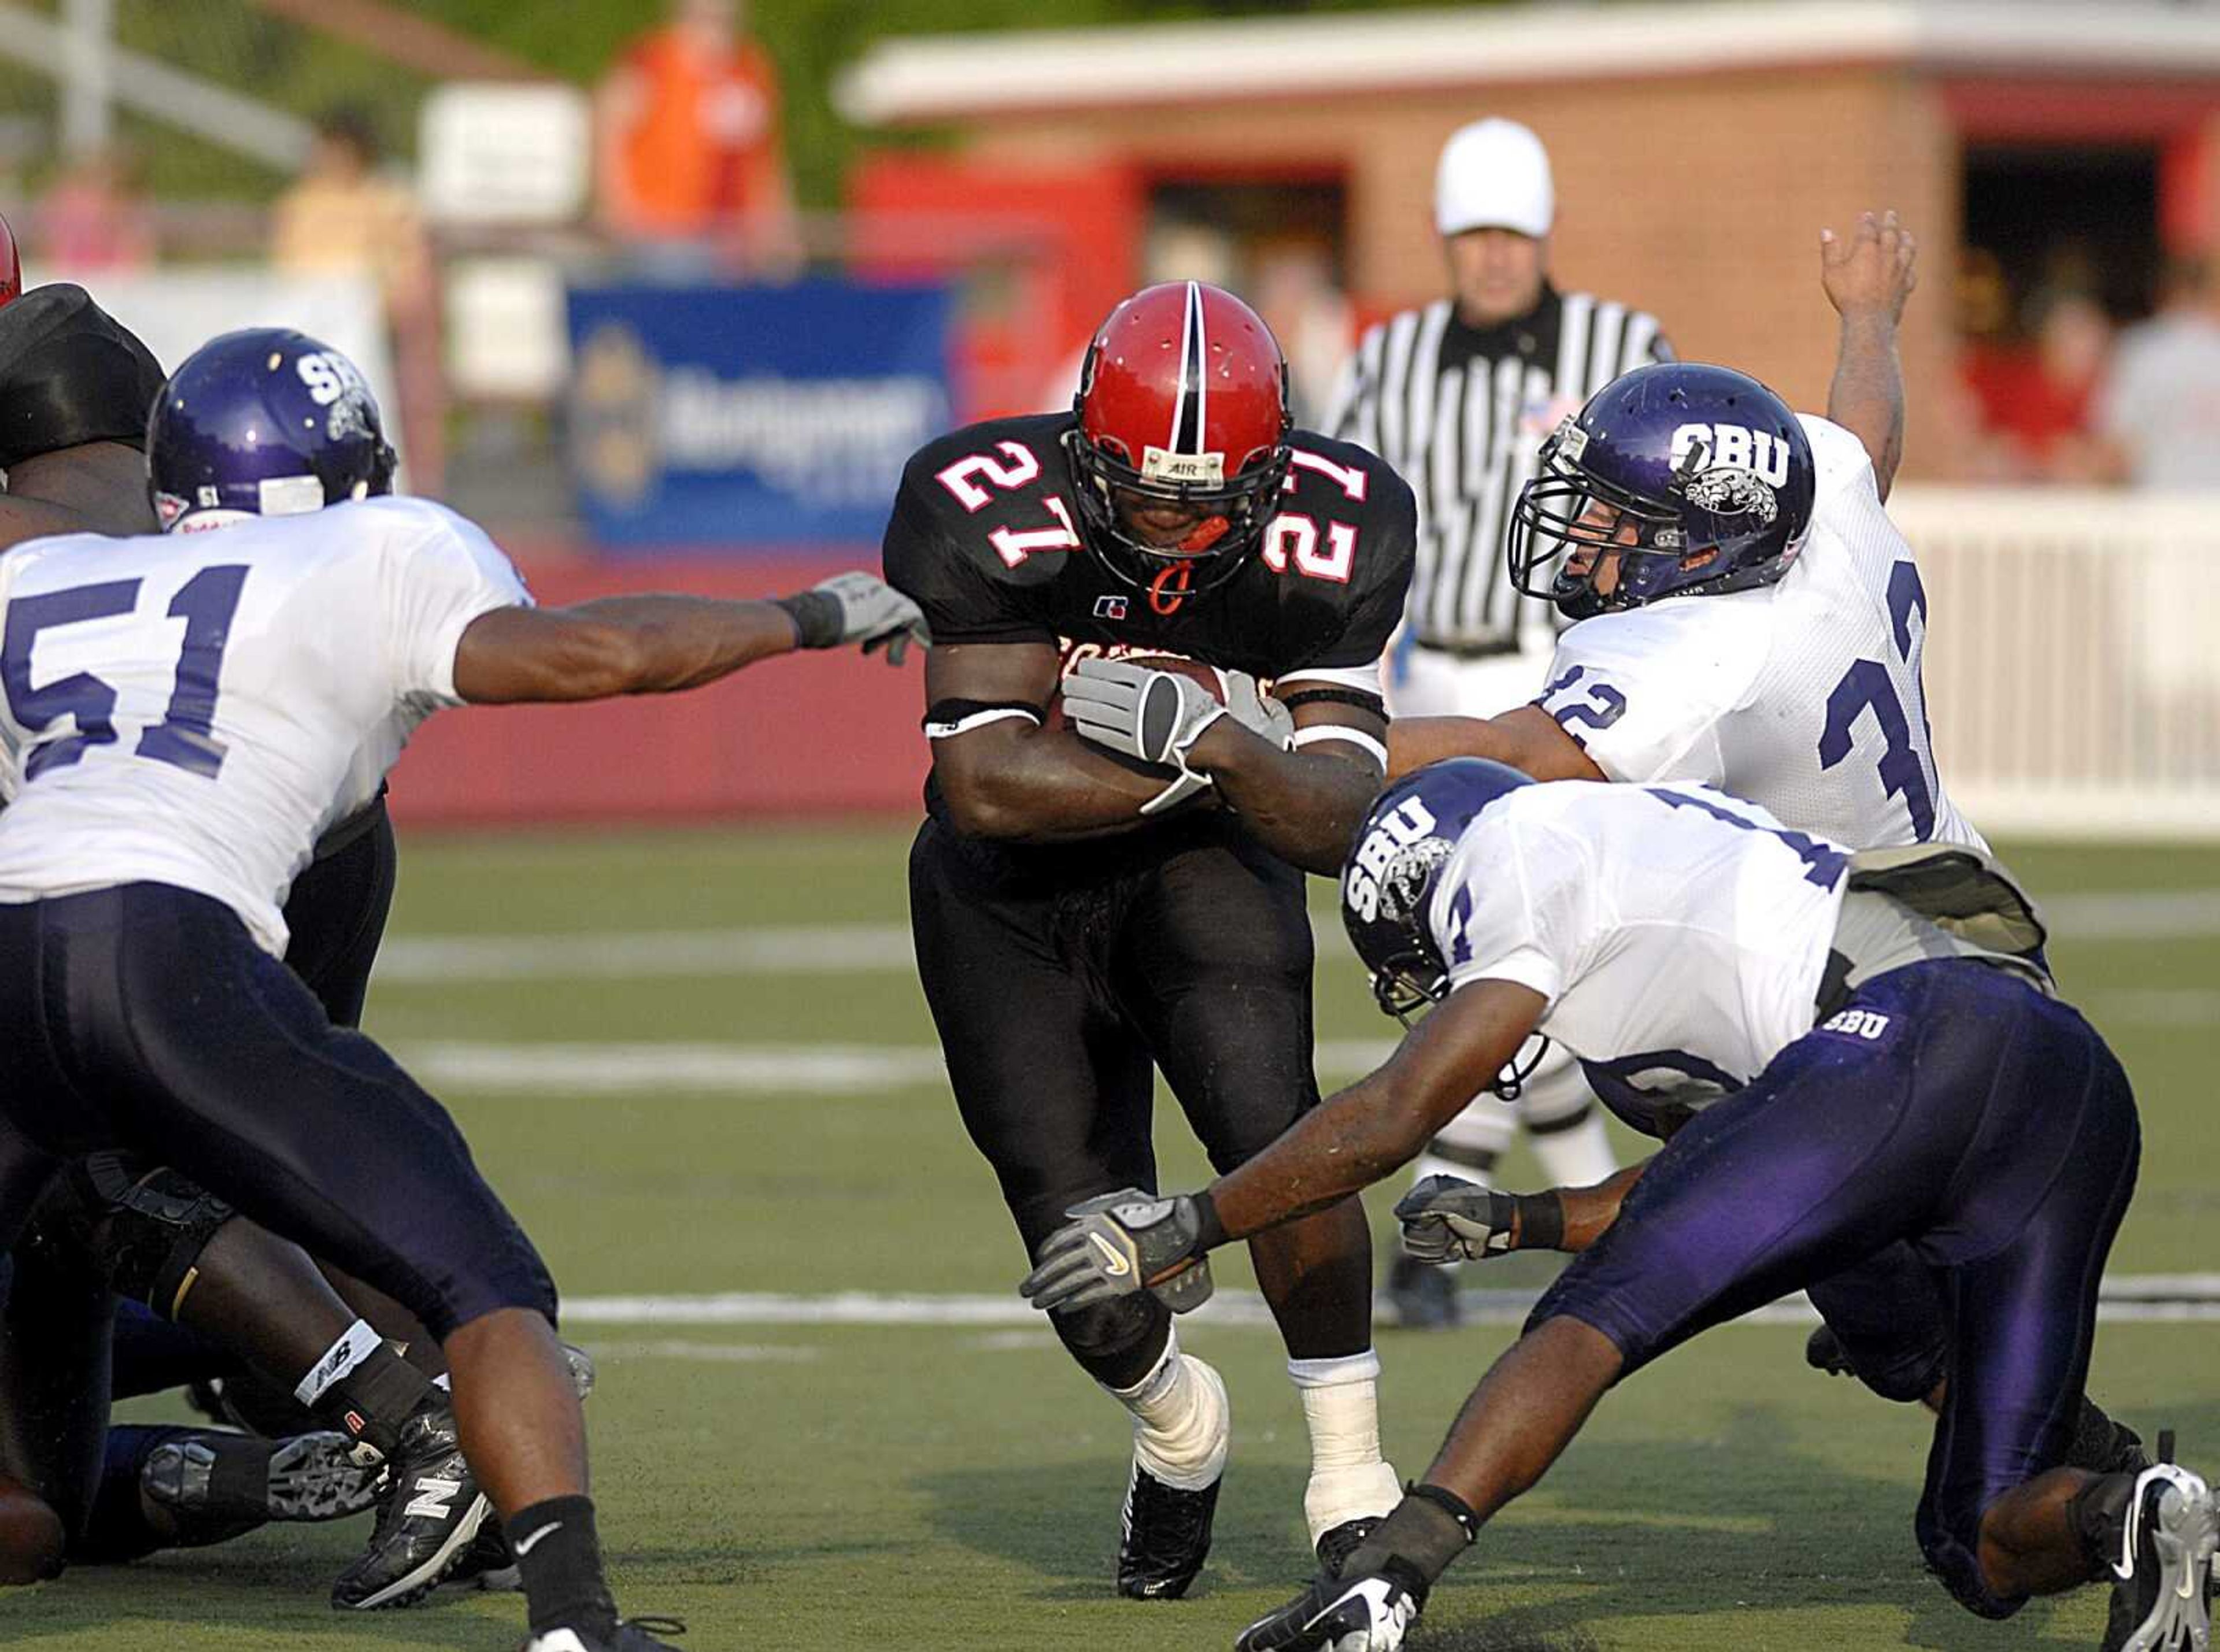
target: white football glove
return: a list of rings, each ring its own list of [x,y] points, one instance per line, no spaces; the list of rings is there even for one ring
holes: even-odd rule
[[[1517,1198],[1459,1177],[1437,1174],[1419,1181],[1394,1208],[1402,1225],[1402,1248],[1412,1258],[1432,1264],[1478,1260],[1506,1253],[1512,1249],[1512,1231]]]
[[[920,610],[914,602],[876,577],[860,570],[851,570],[831,577],[803,592],[775,601],[795,620],[800,648],[823,650],[859,641],[865,654],[884,645],[889,664],[900,665],[912,640],[930,647],[930,638]]]
[[[1236,1652],[1394,1652],[1419,1616],[1419,1603],[1406,1588],[1388,1578],[1372,1574],[1352,1580],[1317,1580],[1294,1600],[1249,1626],[1236,1638]]]
[[[1227,698],[1223,705],[1201,686],[1184,676],[1132,662],[1090,658],[1082,661],[1063,684],[1064,712],[1079,734],[1112,751],[1177,771],[1177,778],[1139,811],[1146,816],[1186,801],[1211,783],[1209,775],[1189,768],[1186,756],[1204,731],[1220,718],[1227,716],[1283,751],[1292,743],[1293,717],[1282,702],[1260,693],[1254,676],[1239,671],[1220,670]]]

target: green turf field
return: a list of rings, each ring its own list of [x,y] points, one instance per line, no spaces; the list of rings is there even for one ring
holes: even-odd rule
[[[834,1293],[995,1298],[1023,1271],[996,1196],[930,1068],[931,1030],[901,942],[903,838],[879,831],[412,839],[371,1028],[441,1080],[439,1087],[573,1300],[598,1312],[571,1328],[601,1360],[591,1408],[602,1520],[623,1604],[689,1618],[694,1649],[982,1648],[1130,1652],[1219,1647],[1302,1579],[1303,1428],[1269,1331],[1202,1319],[1182,1336],[1224,1370],[1235,1399],[1236,1442],[1213,1563],[1188,1601],[1146,1606],[1112,1600],[1107,1586],[1126,1450],[1123,1419],[1023,1318],[963,1325],[627,1321],[608,1298],[764,1292],[818,1307]],[[1724,1329],[1668,1358],[1610,1400],[1556,1474],[1500,1520],[1437,1593],[1417,1644],[1437,1649],[1966,1648],[2094,1643],[2103,1610],[2094,1592],[1996,1626],[1967,1618],[1922,1574],[1909,1521],[1928,1438],[1919,1417],[1802,1369],[1800,1326]],[[2144,1185],[2112,1260],[2116,1273],[2207,1272],[2216,1223],[2209,1075],[2220,1068],[2220,851],[2040,849],[2012,857],[2042,895],[2157,895],[2095,907],[2056,947],[2063,977],[2117,1042],[2146,1104]],[[46,1652],[510,1646],[521,1630],[516,1597],[453,1594],[406,1614],[342,1619],[322,1605],[327,1582],[367,1528],[290,1529],[0,1597],[0,1642]],[[2094,1391],[2130,1421],[2176,1424],[2190,1456],[2220,1463],[2220,1330],[2208,1324],[2110,1326],[2100,1339]],[[1486,1327],[1447,1336],[1383,1335],[1385,1429],[1398,1468],[1421,1470],[1458,1400],[1511,1333]],[[684,932],[827,925],[839,944],[810,971],[746,971],[717,963],[724,941]],[[1384,1036],[1345,952],[1322,967],[1320,1037],[1340,1045]],[[1200,1159],[1175,1119],[1163,1131],[1167,1181],[1200,1180]],[[2089,926],[2184,931],[2176,938],[2089,938]],[[1532,1286],[1537,1264],[1519,1258],[1489,1277]],[[1246,1288],[1245,1267],[1228,1254],[1220,1289]]]

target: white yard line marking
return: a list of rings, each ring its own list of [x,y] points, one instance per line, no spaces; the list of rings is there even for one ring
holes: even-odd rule
[[[820,1295],[763,1293],[686,1295],[648,1294],[570,1298],[562,1306],[565,1325],[744,1326],[1014,1327],[1034,1331],[1043,1325],[1041,1314],[1012,1293],[1006,1294],[836,1293]],[[2220,1274],[2109,1276],[2102,1287],[2099,1318],[2111,1321],[2220,1320]],[[1498,1326],[1522,1325],[1540,1291],[1468,1289],[1460,1293],[1465,1323]],[[1252,1292],[1220,1292],[1194,1313],[1198,1322],[1230,1328],[1272,1328],[1274,1322],[1261,1296]],[[1800,1294],[1745,1316],[1743,1323],[1800,1325],[1817,1323],[1818,1316]],[[639,1347],[692,1349],[709,1344],[648,1343]]]
[[[912,972],[914,958],[908,929],[901,925],[830,924],[804,927],[752,927],[656,932],[590,932],[571,934],[397,935],[384,941],[377,962],[375,979],[378,984],[440,984],[467,981],[585,980],[739,976],[784,973]]]
[[[375,977],[383,986],[434,985],[461,982],[699,978],[782,974],[911,973],[914,966],[909,932],[900,924],[839,923],[806,926],[466,936],[396,935],[384,942]],[[2220,889],[2181,889],[2061,895],[2043,904],[2055,932],[2066,939],[2099,942],[2220,936]],[[1347,945],[1338,920],[1322,916],[1313,921],[1323,957],[1346,959]]]
[[[718,1363],[799,1363],[814,1362],[824,1351],[812,1344],[751,1344],[675,1340],[607,1342],[596,1340],[588,1349],[597,1360],[662,1359]]]
[[[393,1047],[402,1065],[435,1093],[444,1088],[480,1094],[610,1095],[659,1093],[818,1095],[860,1095],[907,1088],[945,1086],[946,1071],[938,1046],[919,1045],[703,1044],[700,1043],[495,1043],[400,1040]],[[1329,1079],[1357,1077],[1372,1071],[1394,1047],[1389,1040],[1325,1041],[1316,1050],[1319,1072]]]

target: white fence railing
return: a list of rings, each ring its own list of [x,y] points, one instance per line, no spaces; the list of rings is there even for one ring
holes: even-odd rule
[[[1891,497],[1890,514],[1916,548],[1930,609],[1923,673],[1938,759],[1953,800],[1988,834],[2220,838],[2220,494],[2171,496],[1905,486]]]

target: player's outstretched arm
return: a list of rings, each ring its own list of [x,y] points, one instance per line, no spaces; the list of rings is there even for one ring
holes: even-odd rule
[[[1903,452],[1905,396],[1897,349],[1897,328],[1906,301],[1916,285],[1917,241],[1892,209],[1877,219],[1870,211],[1862,215],[1846,241],[1827,228],[1820,232],[1822,285],[1842,321],[1836,369],[1829,396],[1827,418],[1858,435],[1872,459],[1879,496],[1886,502]]]
[[[803,648],[828,648],[855,641],[869,650],[887,643],[891,661],[921,624],[915,605],[870,576],[851,572],[794,597],[759,602],[657,594],[602,598],[553,610],[508,606],[480,614],[465,630],[455,657],[454,680],[457,695],[471,703],[575,701],[686,690],[716,680],[757,660]]]
[[[966,835],[1020,842],[1048,842],[1107,835],[1152,823],[1142,810],[1166,791],[1163,774],[1127,765],[1065,728],[1047,726],[1044,709],[1055,690],[1060,668],[1057,651],[1047,644],[1020,642],[936,647],[926,661],[927,731],[932,742],[934,776],[952,822]]]
[[[1228,1238],[1238,1238],[1325,1207],[1388,1176],[1419,1154],[1446,1124],[1513,1058],[1547,1007],[1541,994],[1512,982],[1486,979],[1457,988],[1408,1033],[1381,1068],[1313,1109],[1265,1150],[1209,1186],[1208,1196]]]
[[[1389,727],[1388,776],[1391,781],[1432,763],[1459,757],[1475,757],[1500,762],[1538,781],[1568,779],[1602,780],[1607,778],[1575,739],[1551,716],[1535,706],[1525,706],[1489,720],[1450,716],[1397,719]]]
[[[1418,1155],[1482,1085],[1512,1057],[1541,1017],[1546,1001],[1529,988],[1506,981],[1482,980],[1457,989],[1412,1032],[1381,1069],[1313,1109],[1262,1152],[1197,1194],[1161,1198],[1133,1190],[1074,1210],[1073,1219],[1042,1245],[1038,1265],[1020,1290],[1043,1310],[1082,1306],[1151,1288],[1177,1311],[1208,1295],[1207,1283],[1180,1296],[1191,1264],[1215,1247],[1330,1206],[1381,1179]]]

